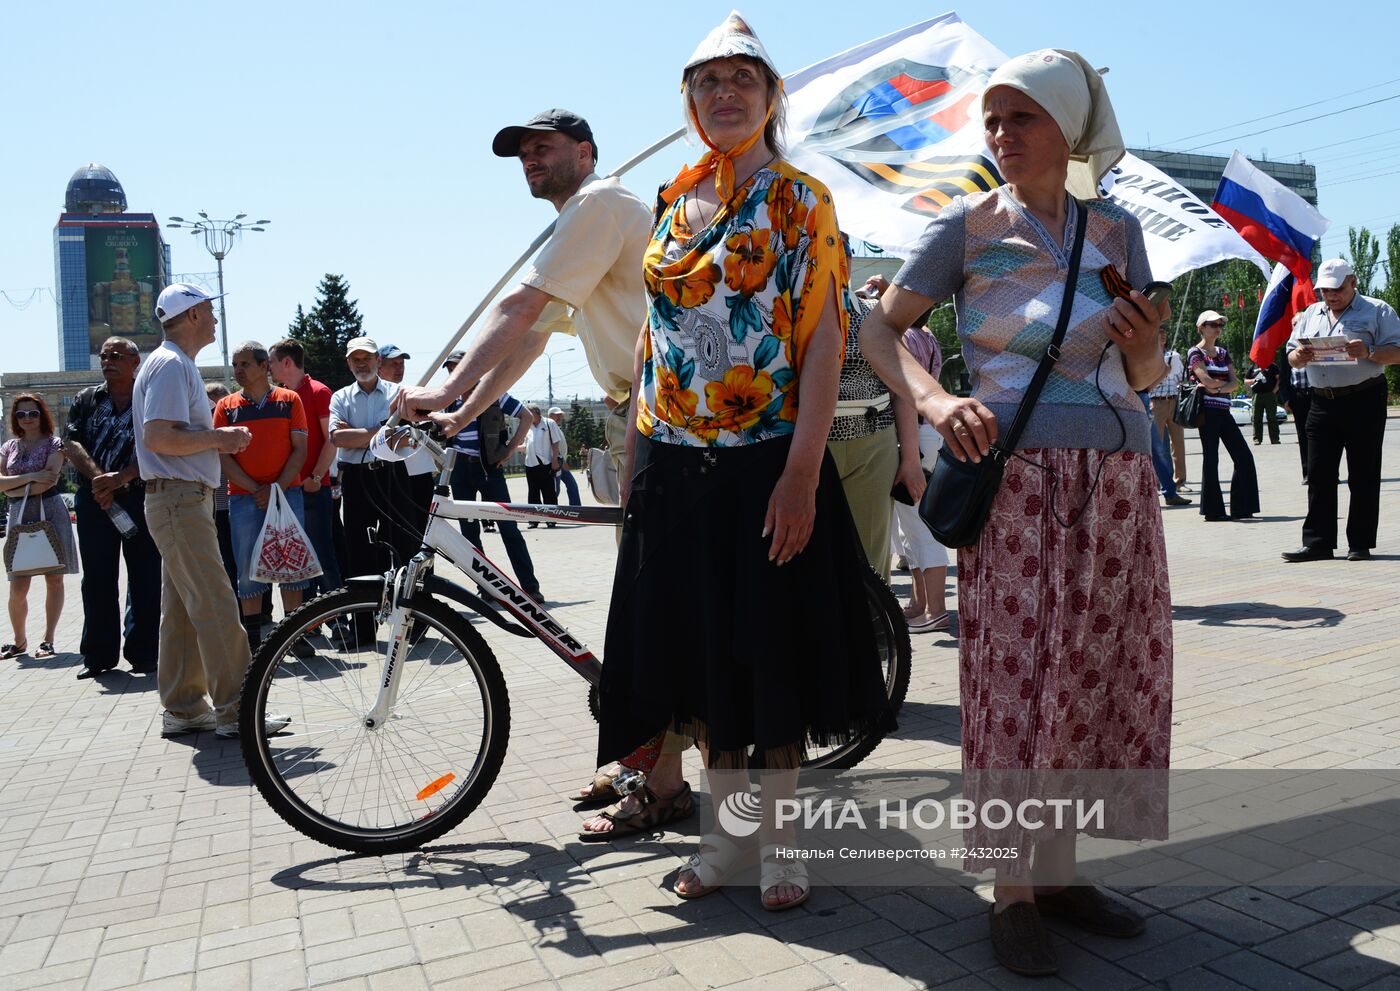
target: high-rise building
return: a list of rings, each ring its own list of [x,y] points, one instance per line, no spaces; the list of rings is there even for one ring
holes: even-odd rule
[[[144,353],[160,344],[161,330],[154,316],[155,299],[168,282],[171,265],[170,249],[164,240],[154,214],[128,212],[125,192],[111,170],[92,162],[73,173],[66,190],[64,209],[54,229],[55,266],[60,368],[66,372],[99,368],[97,356],[102,341],[111,335],[131,338]]]
[[[1211,202],[1230,157],[1151,149],[1128,149],[1131,154],[1154,166],[1184,186],[1208,206]],[[1251,163],[1284,186],[1297,193],[1315,207],[1318,203],[1316,166],[1301,162],[1282,162],[1265,159],[1250,159]]]

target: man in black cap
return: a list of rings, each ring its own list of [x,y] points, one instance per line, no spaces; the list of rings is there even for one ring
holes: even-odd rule
[[[628,415],[634,351],[647,312],[640,269],[650,230],[651,209],[615,179],[596,175],[597,145],[587,121],[570,111],[555,109],[539,114],[524,124],[503,128],[491,145],[497,157],[518,157],[532,196],[551,201],[559,212],[553,233],[517,286],[496,304],[447,381],[438,387],[404,388],[394,408],[401,410],[442,410],[479,382],[451,421],[458,428],[472,422],[485,407],[510,388],[543,351],[552,332],[576,335],[613,413],[608,422],[609,444],[620,460]]]
[[[522,125],[506,127],[496,135],[491,149],[499,157],[518,157],[532,196],[551,201],[559,212],[554,231],[516,287],[496,303],[445,383],[437,387],[402,388],[393,408],[410,417],[418,410],[441,410],[465,394],[463,405],[453,413],[435,417],[450,431],[469,424],[502,395],[543,352],[551,332],[576,335],[611,412],[605,423],[609,452],[621,478],[627,474],[624,455],[630,409],[635,352],[647,312],[641,265],[650,234],[652,210],[614,178],[600,178],[594,171],[598,157],[596,141],[586,120],[568,111],[556,109],[539,114]],[[681,772],[685,738],[668,734],[660,760],[646,778],[656,809],[649,811],[647,828],[628,822],[635,812],[635,796],[629,796],[616,819],[595,818],[584,825],[589,832],[610,833],[636,835],[693,813]],[[620,799],[611,782],[615,769],[608,769],[577,799]]]

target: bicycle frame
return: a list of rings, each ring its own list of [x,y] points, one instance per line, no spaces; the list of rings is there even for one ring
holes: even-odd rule
[[[415,427],[403,426],[396,429],[410,432],[417,445],[427,448],[440,470],[423,537],[423,547],[408,564],[385,576],[385,596],[380,609],[392,618],[384,672],[375,704],[364,718],[364,726],[373,731],[391,717],[404,661],[411,646],[400,607],[426,586],[430,577],[453,588],[457,586],[433,575],[432,561],[439,553],[460,570],[485,594],[487,601],[500,605],[524,628],[523,634],[540,640],[590,684],[596,685],[601,678],[602,660],[495,565],[448,520],[481,519],[508,521],[568,521],[591,525],[620,524],[623,510],[615,507],[582,507],[465,501],[451,498],[449,485],[457,450],[442,447]],[[506,629],[518,633],[509,624],[488,616]]]

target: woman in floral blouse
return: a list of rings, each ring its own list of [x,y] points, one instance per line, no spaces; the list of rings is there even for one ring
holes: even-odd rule
[[[764,778],[760,890],[765,909],[788,909],[806,900],[809,884],[801,861],[777,860],[773,845],[792,839],[774,828],[774,803],[794,793],[797,768],[808,745],[829,746],[891,722],[862,584],[863,555],[825,442],[832,420],[848,316],[838,300],[848,277],[831,198],[825,186],[781,161],[782,100],[780,76],[747,25],[735,14],[707,37],[685,68],[683,87],[689,122],[710,151],[661,190],[643,270],[650,311],[637,353],[630,489],[606,638],[599,764],[619,759],[668,728],[696,740],[705,759],[714,804],[747,796],[750,748],[768,769],[790,769]],[[747,854],[731,835],[708,834],[677,879],[675,892],[686,899],[708,894],[744,863]]]

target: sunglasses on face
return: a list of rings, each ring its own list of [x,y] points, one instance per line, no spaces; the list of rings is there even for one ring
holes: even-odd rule
[[[116,361],[128,358],[134,357],[134,355],[123,352],[103,352],[99,354],[99,359],[107,361]]]
[[[1216,327],[1219,328],[1226,326],[1226,321],[1211,321],[1203,324],[1202,326]]]
[[[36,418],[40,416],[40,410],[26,410],[16,410],[15,413],[16,417],[21,419],[32,418]]]

